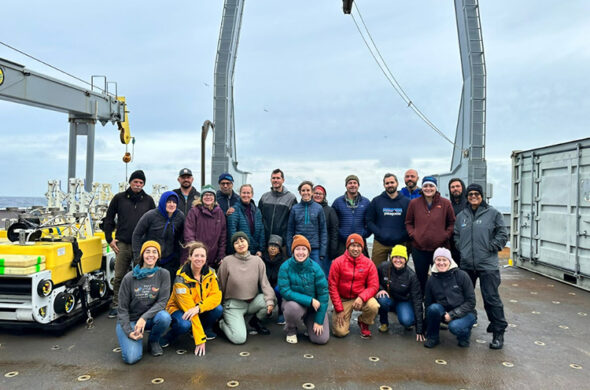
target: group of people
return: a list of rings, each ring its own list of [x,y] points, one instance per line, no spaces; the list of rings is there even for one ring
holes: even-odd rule
[[[271,191],[264,193],[256,206],[252,186],[244,183],[235,194],[232,174],[220,174],[217,189],[207,185],[196,191],[190,169],[184,167],[179,173],[180,188],[163,193],[156,208],[153,199],[143,191],[146,175],[141,171],[132,172],[129,189],[113,197],[103,224],[105,238],[116,254],[113,306],[109,316],[118,318],[117,333],[125,362],[133,363],[141,358],[144,329],[151,329],[148,345],[153,356],[161,355],[164,347],[192,329],[196,355],[205,355],[205,341],[214,339],[220,330],[231,343],[244,344],[248,333],[265,335],[271,332],[263,325],[278,305],[276,322],[285,326],[286,342],[298,343],[298,327],[303,327],[311,342],[324,345],[330,337],[329,304],[333,305],[331,331],[335,337],[344,337],[349,333],[352,311],[360,311],[358,322],[361,338],[371,337],[371,326],[379,314],[379,332],[389,331],[389,312],[396,312],[399,323],[407,329],[415,328],[416,340],[431,348],[439,344],[439,329],[447,327],[457,337],[459,346],[468,347],[471,329],[477,320],[474,289],[478,278],[489,323],[487,331],[494,334],[489,348],[500,350],[507,325],[498,291],[500,280],[498,253],[507,242],[507,232],[500,213],[485,202],[483,188],[477,184],[467,186],[457,177],[449,182],[450,200],[441,197],[436,177],[425,176],[418,188],[419,174],[411,168],[404,175],[405,188],[398,190],[398,177],[388,172],[383,179],[384,192],[370,201],[359,193],[359,177],[351,174],[345,178],[346,192],[328,206],[326,188],[304,180],[298,187],[300,201],[284,187],[284,174],[279,168],[271,172]],[[366,239],[374,235],[370,259]],[[414,270],[407,266],[411,254]]]

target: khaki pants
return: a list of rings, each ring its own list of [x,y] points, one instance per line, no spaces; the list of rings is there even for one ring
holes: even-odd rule
[[[131,264],[133,259],[132,246],[133,245],[118,241],[116,246],[119,248],[119,252],[116,256],[115,263],[115,274],[113,284],[113,299],[112,303],[115,308],[118,304],[118,295],[121,282],[124,276],[131,270],[132,266]]]
[[[382,262],[387,261],[393,247],[394,246],[386,246],[382,244],[375,239],[374,238],[371,256],[371,259],[377,268]]]
[[[332,331],[335,337],[344,337],[349,333],[350,323],[351,316],[352,316],[354,300],[343,300],[342,302],[344,315],[345,317],[343,326],[338,326],[335,321],[336,316],[334,312],[332,319]],[[364,303],[361,309],[362,314],[358,317],[360,321],[368,325],[372,325],[377,314],[380,306],[375,298],[371,298],[366,302]]]

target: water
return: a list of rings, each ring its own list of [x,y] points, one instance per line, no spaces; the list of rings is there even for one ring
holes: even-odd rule
[[[0,208],[13,207],[17,207],[22,208],[34,206],[47,206],[47,201],[45,197],[29,197],[7,196],[0,196]]]

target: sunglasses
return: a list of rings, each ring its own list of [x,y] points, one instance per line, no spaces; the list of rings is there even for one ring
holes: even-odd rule
[[[470,197],[479,197],[482,195],[478,192],[469,192],[467,196]]]

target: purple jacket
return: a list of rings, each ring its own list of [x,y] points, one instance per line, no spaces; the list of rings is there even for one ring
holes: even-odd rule
[[[200,203],[189,211],[185,221],[184,239],[185,245],[193,241],[201,241],[208,247],[207,264],[216,268],[220,260],[225,257],[226,247],[226,220],[223,210],[216,204],[212,211],[209,210]]]

